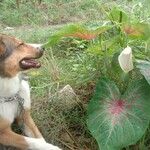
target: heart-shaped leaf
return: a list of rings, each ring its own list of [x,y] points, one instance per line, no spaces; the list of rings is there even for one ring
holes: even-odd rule
[[[90,29],[83,25],[75,24],[70,24],[72,25],[67,25],[65,26],[59,31],[51,36],[50,37],[46,45],[44,46],[46,47],[53,46],[59,42],[63,37],[72,37],[79,38],[85,40],[92,40],[94,39],[99,35],[105,32],[113,27],[114,26],[102,26],[98,27],[95,29]]]
[[[114,7],[111,11],[109,15],[109,19],[115,22],[120,22],[118,23],[127,22],[128,18],[127,14],[122,10],[120,8]]]
[[[134,81],[129,87],[123,96],[120,93],[118,88],[115,83],[107,79],[101,79],[97,85],[96,89],[95,94],[89,104],[88,111],[88,117],[87,124],[90,131],[93,136],[97,140],[100,150],[119,150],[122,148],[135,143],[142,137],[146,130],[149,124],[150,116],[150,88],[149,84],[147,83],[145,79]]]
[[[137,61],[138,65],[137,63],[137,68],[139,69],[141,73],[145,78],[150,85],[150,62],[148,61],[143,60],[139,60]]]

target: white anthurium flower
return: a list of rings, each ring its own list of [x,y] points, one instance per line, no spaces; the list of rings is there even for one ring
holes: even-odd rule
[[[132,54],[132,50],[128,45],[120,54],[118,58],[119,64],[122,70],[126,73],[127,73],[133,69],[133,65]]]

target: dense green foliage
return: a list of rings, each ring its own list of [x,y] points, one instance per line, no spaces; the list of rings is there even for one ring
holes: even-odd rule
[[[100,60],[104,62],[99,69],[101,73],[101,76],[105,76],[106,80],[100,82],[98,85],[95,96],[91,101],[89,105],[88,122],[88,127],[92,134],[96,139],[99,145],[99,149],[108,150],[120,150],[120,149],[135,143],[143,136],[145,132],[148,127],[150,118],[149,117],[150,112],[149,109],[150,103],[148,103],[150,97],[149,92],[150,88],[148,84],[149,82],[149,62],[143,62],[139,63],[140,70],[148,82],[147,84],[145,80],[140,80],[139,71],[135,69],[131,72],[134,73],[134,78],[127,72],[116,70],[117,66],[119,67],[119,63],[126,63],[124,66],[127,68],[129,64],[131,66],[129,70],[130,71],[137,66],[135,65],[133,68],[132,62],[127,63],[127,58],[129,54],[124,57],[122,62],[118,62],[119,58],[117,54],[121,51],[126,47],[127,51],[131,50],[130,45],[140,46],[142,42],[147,45],[149,41],[150,24],[141,22],[137,19],[131,16],[128,17],[128,14],[119,8],[115,7],[108,12],[107,11],[108,18],[108,22],[102,25],[92,26],[74,25],[70,25],[65,27],[57,33],[51,36],[46,46],[50,46],[52,47],[56,44],[63,38],[72,37],[81,39],[88,40],[87,48],[85,50],[93,55],[98,55]],[[107,78],[115,81],[118,85],[121,92],[125,93],[125,97],[120,95],[119,91],[115,84],[108,81],[107,82]],[[138,59],[146,59],[139,55],[137,51],[134,51],[133,56],[136,63],[136,57],[138,54]],[[114,65],[112,64],[113,62],[115,57],[116,64]],[[135,80],[135,83],[130,85],[132,80]],[[130,61],[132,61],[132,54],[130,57]],[[122,74],[126,75],[122,78]],[[127,75],[128,81],[125,79]],[[129,89],[126,90],[129,84]],[[137,49],[136,47],[132,49]],[[146,45],[145,48],[147,49]]]

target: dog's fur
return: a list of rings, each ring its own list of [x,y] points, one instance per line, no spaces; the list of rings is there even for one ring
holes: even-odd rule
[[[42,48],[40,47],[35,47],[25,43],[24,42],[13,37],[2,34],[0,34],[0,144],[11,146],[24,150],[28,149],[33,150],[60,150],[59,148],[51,144],[48,144],[44,139],[35,124],[30,114],[31,103],[30,98],[30,90],[28,82],[22,79],[21,77],[22,71],[32,68],[36,68],[41,66],[38,63],[34,64],[36,62],[32,62],[34,63],[26,66],[26,65],[21,64],[24,62],[21,61],[28,59],[36,59],[42,56]],[[24,132],[26,136],[24,136],[14,133],[11,129],[11,125],[15,119],[16,119],[18,123],[23,122],[24,128]],[[7,98],[12,97],[19,92],[19,96],[24,100],[23,107],[21,108],[20,109],[19,104],[18,100],[16,100],[5,102],[1,102],[2,97],[3,98]],[[29,61],[25,62],[23,63],[29,63],[27,62]]]

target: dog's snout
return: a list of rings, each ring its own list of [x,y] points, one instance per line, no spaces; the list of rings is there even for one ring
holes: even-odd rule
[[[41,57],[43,55],[44,49],[43,44],[27,44],[37,49],[39,53],[39,57]]]
[[[40,58],[43,54],[44,50],[42,47],[37,47],[37,49],[39,52],[39,56]]]
[[[42,46],[43,45],[39,46],[36,48],[40,51],[44,51],[46,49]]]

